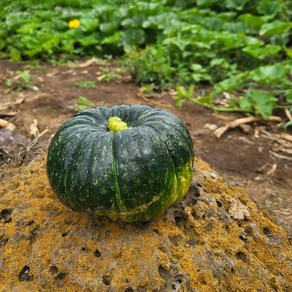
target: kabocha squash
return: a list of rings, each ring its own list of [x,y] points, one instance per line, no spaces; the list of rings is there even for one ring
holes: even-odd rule
[[[119,219],[127,222],[138,221],[148,221],[162,214],[172,205],[180,201],[186,193],[191,183],[194,158],[193,151],[193,145],[188,130],[182,121],[170,112],[144,105],[121,105],[110,107],[104,106],[85,110],[76,114],[73,118],[63,124],[54,136],[49,147],[47,163],[47,173],[51,186],[62,203],[76,211],[105,216],[115,220]]]

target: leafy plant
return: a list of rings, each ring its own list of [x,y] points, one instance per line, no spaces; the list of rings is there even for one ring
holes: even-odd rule
[[[125,68],[115,68],[105,67],[101,67],[100,69],[101,71],[98,77],[97,76],[98,81],[102,81],[107,82],[117,79],[122,76],[122,75],[125,71]]]
[[[178,108],[182,108],[184,100],[193,101],[195,101],[194,96],[194,85],[190,85],[188,89],[184,89],[186,88],[182,86],[177,86],[176,89],[176,94],[174,97],[174,99]]]
[[[31,75],[29,71],[28,70],[25,70],[21,71],[16,71],[16,75],[12,77],[5,80],[5,85],[10,88],[13,89],[15,89],[19,91],[30,88],[34,85],[31,84]]]
[[[285,123],[283,127],[284,127],[285,130],[289,129],[287,128],[291,126],[292,126],[292,121],[289,121]]]
[[[80,82],[76,82],[73,84],[77,87],[82,88],[95,88],[96,86],[96,82],[94,81],[78,81]]]
[[[291,99],[291,61],[292,52],[289,43],[292,28],[290,0],[263,0],[253,1],[225,0],[221,1],[213,0],[180,1],[158,0],[109,1],[93,0],[87,1],[75,0],[70,2],[55,0],[36,3],[36,0],[16,1],[3,0],[0,4],[0,57],[9,57],[14,60],[28,59],[57,60],[76,56],[119,57],[123,56],[123,62],[129,68],[135,82],[143,85],[148,84],[161,88],[207,84],[215,87],[209,96],[198,97],[193,100],[215,110],[227,110],[226,106],[219,108],[215,101],[224,99],[224,91],[230,94],[229,111],[249,111],[267,118],[272,114],[275,108],[291,108],[291,103],[281,104],[281,100]],[[117,78],[121,73],[110,71],[102,73],[99,80],[107,81]],[[181,95],[180,100],[189,98]]]
[[[77,98],[77,102],[75,106],[74,105],[74,110],[79,111],[81,111],[94,106],[94,103],[86,98],[87,97],[80,96],[78,97]]]
[[[252,90],[247,93],[247,94],[245,98],[239,100],[240,108],[249,112],[252,112],[256,114],[256,115],[260,115],[264,118],[269,118],[272,114],[273,109],[275,104],[277,100],[271,93],[264,91]]]

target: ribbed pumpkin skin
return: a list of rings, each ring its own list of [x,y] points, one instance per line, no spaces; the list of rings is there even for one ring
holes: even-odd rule
[[[110,107],[99,107],[82,111],[63,124],[54,136],[49,147],[47,163],[47,172],[50,183],[61,202],[76,211],[100,215],[129,222],[136,221],[148,221],[165,212],[169,207],[183,198],[188,189],[191,182],[194,157],[192,140],[184,123],[174,115],[166,111],[143,105],[123,105]],[[128,129],[116,132],[109,131],[107,123],[109,118],[116,116],[128,124]]]

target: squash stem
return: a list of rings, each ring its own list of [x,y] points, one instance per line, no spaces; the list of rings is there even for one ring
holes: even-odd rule
[[[112,132],[117,132],[119,131],[128,129],[128,127],[127,123],[123,122],[119,117],[115,116],[114,117],[110,117],[108,120],[108,129]]]

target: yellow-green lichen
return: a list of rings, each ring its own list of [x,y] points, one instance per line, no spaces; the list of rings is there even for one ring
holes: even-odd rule
[[[181,203],[170,208],[165,215],[148,223],[131,224],[116,222],[102,218],[95,218],[74,212],[61,204],[52,191],[47,180],[45,168],[45,158],[15,170],[14,174],[4,175],[4,183],[0,185],[0,255],[0,286],[4,291],[17,290],[25,291],[50,290],[78,291],[82,290],[103,291],[113,290],[118,291],[145,289],[147,291],[169,291],[174,287],[183,291],[251,291],[255,290],[270,291],[289,291],[289,284],[292,280],[290,263],[292,258],[291,245],[284,230],[273,222],[241,189],[229,187],[223,179],[202,176],[206,172],[214,172],[208,165],[201,161],[196,161],[196,170],[194,181],[199,180],[203,188],[191,189]],[[250,219],[239,221],[232,219],[228,214],[231,200],[235,197],[244,203],[250,214]],[[26,274],[21,276],[24,267],[30,267]]]

